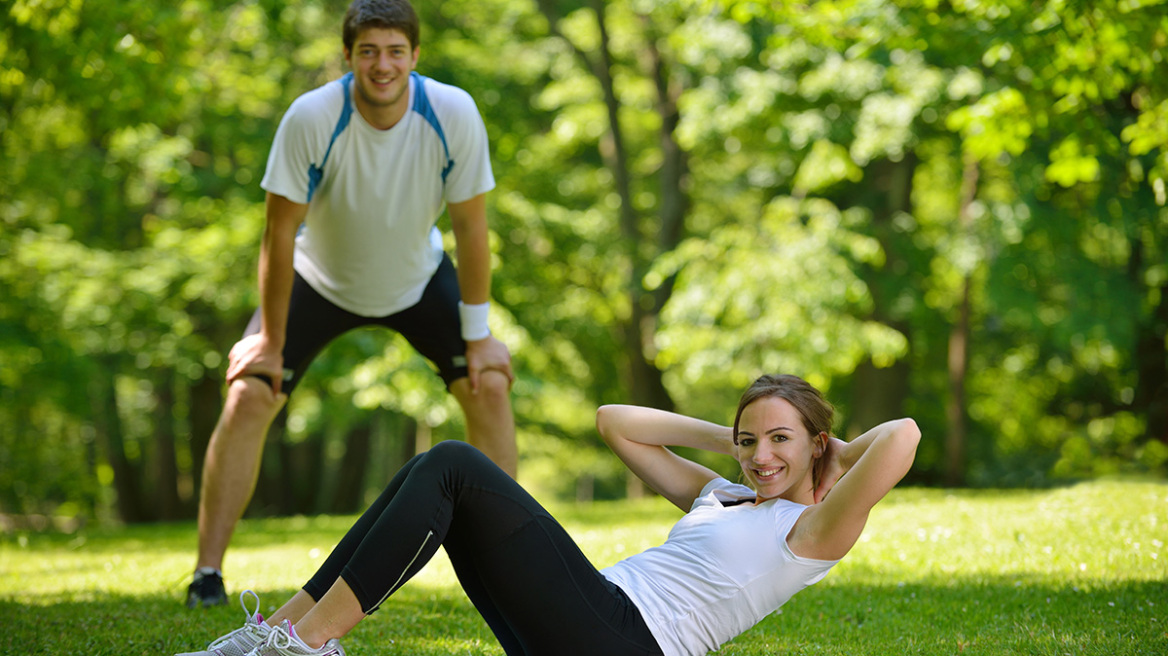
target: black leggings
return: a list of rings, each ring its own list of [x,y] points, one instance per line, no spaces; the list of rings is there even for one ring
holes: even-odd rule
[[[444,441],[406,463],[368,510],[358,520],[303,589],[318,601],[340,576],[351,587],[366,614],[371,613],[428,562],[442,544],[462,586],[509,656],[623,656],[663,654],[637,609],[620,588],[606,579],[589,561],[567,533],[533,497],[478,450],[460,441]]]

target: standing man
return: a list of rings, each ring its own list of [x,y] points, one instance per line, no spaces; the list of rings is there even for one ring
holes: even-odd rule
[[[199,550],[196,571],[188,592],[187,606],[222,604],[226,599],[220,566],[232,533],[255,489],[263,444],[269,426],[315,355],[336,336],[361,325],[378,324],[399,332],[434,365],[465,413],[469,441],[514,477],[518,459],[509,393],[513,378],[509,351],[487,329],[491,270],[484,194],[494,187],[485,127],[472,98],[463,90],[415,74],[419,51],[419,20],[408,0],[354,0],[346,13],[342,29],[344,57],[352,72],[296,99],[278,128],[261,185],[266,191],[266,225],[259,258],[260,307],[229,356],[227,400],[207,449],[198,517]],[[456,240],[457,272],[445,252],[435,224],[446,206]]]

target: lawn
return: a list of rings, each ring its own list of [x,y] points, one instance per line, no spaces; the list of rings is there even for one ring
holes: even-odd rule
[[[1168,483],[1103,481],[1041,491],[991,491],[897,490],[875,510],[860,544],[823,582],[795,596],[788,605],[717,652],[729,656],[769,656],[777,654],[1098,655],[1168,655]],[[244,616],[234,598],[245,587],[258,592],[268,613],[303,583],[351,523],[352,516],[244,521],[227,559],[230,606],[189,612],[180,604],[193,562],[195,531],[192,523],[83,530],[72,535],[23,533],[0,535],[0,654],[168,654],[202,647],[208,640],[239,626]],[[460,590],[447,562],[441,557],[342,642],[351,656],[502,655],[501,650]],[[603,566],[661,541],[679,514],[659,498],[645,501],[550,506],[597,564]]]

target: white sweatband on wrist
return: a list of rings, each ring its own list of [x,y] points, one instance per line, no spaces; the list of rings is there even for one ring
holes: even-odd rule
[[[460,319],[462,338],[466,341],[478,341],[491,335],[488,324],[489,302],[480,304],[466,304],[460,301],[458,307]]]

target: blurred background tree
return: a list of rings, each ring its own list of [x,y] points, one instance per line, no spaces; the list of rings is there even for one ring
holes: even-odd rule
[[[423,21],[421,72],[470,90],[489,127],[498,188],[488,196],[496,262],[494,330],[514,351],[522,482],[544,493],[582,500],[641,493],[594,435],[593,410],[601,402],[635,402],[729,422],[739,390],[764,371],[796,372],[825,389],[841,410],[837,433],[848,436],[890,416],[913,415],[925,432],[914,481],[942,485],[1037,485],[1110,474],[1164,474],[1168,455],[1168,80],[1168,13],[1164,2],[1045,3],[855,0],[779,5],[748,0],[451,0],[416,4]],[[294,97],[342,74],[339,0],[189,0],[170,6],[73,0],[13,0],[0,26],[0,513],[144,521],[193,517],[204,449],[221,402],[225,356],[256,304],[255,264],[263,218],[260,180],[277,121]],[[355,511],[418,448],[463,434],[460,414],[425,361],[388,332],[356,331],[324,352],[270,435],[252,515]]]

